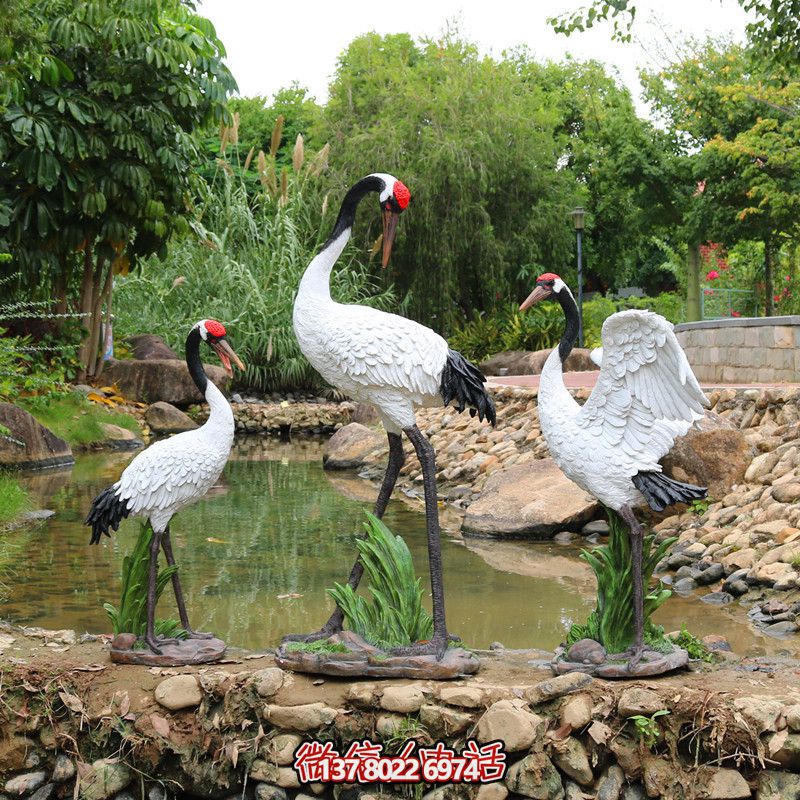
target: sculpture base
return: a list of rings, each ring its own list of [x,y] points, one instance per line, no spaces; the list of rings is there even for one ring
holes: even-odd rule
[[[643,655],[640,661],[633,669],[629,669],[628,661],[607,658],[600,663],[589,663],[566,660],[567,648],[561,647],[557,648],[550,664],[551,668],[556,675],[565,674],[569,672],[582,672],[602,679],[625,679],[661,675],[687,666],[689,659],[687,651],[675,645],[670,653],[663,653],[645,647]]]
[[[173,644],[160,645],[161,654],[157,654],[146,647],[135,649],[136,640],[132,634],[121,634],[112,641],[110,656],[112,662],[119,664],[128,664],[152,666],[182,666],[214,662],[222,658],[226,649],[226,643],[217,638],[205,639],[186,639]]]
[[[351,631],[342,631],[321,642],[314,642],[314,650],[305,650],[289,643],[282,644],[276,652],[275,661],[282,668],[298,672],[345,677],[408,678],[438,680],[449,680],[477,672],[480,665],[478,657],[461,647],[448,647],[440,661],[434,655],[401,655],[393,656],[369,643]],[[319,646],[326,643],[340,646],[335,650],[318,650]],[[348,649],[342,652],[341,645]]]

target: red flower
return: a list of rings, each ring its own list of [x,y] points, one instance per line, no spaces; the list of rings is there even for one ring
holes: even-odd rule
[[[739,317],[741,316],[740,312],[734,310],[734,311],[731,312],[731,316],[734,317]]]
[[[718,271],[712,269],[708,272],[706,276],[706,280],[711,281],[716,279],[720,277]]]

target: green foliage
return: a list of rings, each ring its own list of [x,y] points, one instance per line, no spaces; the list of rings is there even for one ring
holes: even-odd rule
[[[12,475],[0,471],[0,529],[30,507],[29,495]]]
[[[636,736],[639,742],[647,748],[651,750],[657,745],[661,737],[661,730],[657,718],[671,714],[667,709],[661,709],[649,716],[639,715],[633,715],[627,719],[634,724]]]
[[[620,517],[610,509],[606,509],[610,527],[608,543],[589,551],[584,549],[580,555],[590,566],[597,580],[597,605],[585,625],[573,624],[566,641],[570,644],[583,638],[591,638],[601,643],[609,653],[623,652],[634,640],[633,584],[629,529]],[[663,640],[663,631],[649,620],[651,616],[671,595],[671,591],[661,588],[648,593],[648,587],[655,567],[677,538],[669,538],[656,545],[654,534],[643,536],[643,555],[642,574],[645,591],[644,609],[645,621],[645,636],[649,643]]]
[[[422,582],[415,575],[410,553],[401,536],[394,536],[384,523],[368,512],[365,525],[366,537],[357,539],[356,543],[368,577],[372,603],[357,595],[349,585],[336,584],[328,591],[342,611],[350,628],[371,643],[384,649],[409,645],[430,638],[433,630],[432,618],[422,605]]]
[[[147,591],[149,568],[149,551],[153,533],[149,521],[141,524],[140,533],[132,551],[123,561],[122,576],[123,582],[119,609],[110,603],[102,604],[111,622],[114,635],[121,633],[132,633],[141,638],[146,633],[147,609]],[[175,638],[185,638],[187,634],[175,620],[156,620],[155,629],[157,634]],[[171,577],[178,570],[177,565],[158,571],[156,582],[156,603]]]
[[[713,499],[707,497],[692,500],[688,506],[690,512],[698,516],[701,516],[706,513],[710,505],[714,502]]]
[[[348,648],[343,644],[326,640],[320,640],[312,642],[289,642],[284,647],[289,652],[304,652],[317,654],[332,653],[343,653],[348,652]]]
[[[688,631],[685,624],[682,624],[681,629],[678,635],[669,637],[678,646],[686,650],[691,659],[700,660],[709,663],[713,663],[715,659],[714,653],[700,640]]]

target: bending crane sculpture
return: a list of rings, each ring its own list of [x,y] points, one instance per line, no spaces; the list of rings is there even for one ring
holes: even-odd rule
[[[676,481],[664,476],[658,461],[671,449],[673,442],[703,416],[703,407],[709,405],[674,334],[671,324],[655,313],[634,309],[613,314],[605,320],[602,330],[602,349],[592,355],[602,365],[598,381],[586,404],[579,406],[565,388],[562,367],[578,335],[578,307],[569,288],[557,275],[548,272],[537,279],[535,289],[520,306],[521,312],[538,302],[554,296],[564,311],[566,327],[558,348],[550,354],[541,373],[538,400],[541,428],[552,456],[567,477],[619,514],[630,528],[635,630],[629,663],[631,669],[637,665],[643,652],[644,614],[644,590],[642,576],[642,528],[631,509],[647,504],[657,512],[672,504],[705,497],[707,489]]]
[[[232,375],[231,360],[242,370],[243,365],[228,343],[224,326],[215,320],[201,320],[191,330],[186,341],[186,361],[191,377],[211,408],[209,418],[203,426],[157,442],[135,457],[123,472],[119,480],[96,497],[85,522],[92,527],[91,545],[98,543],[102,534],[110,536],[109,529],[117,530],[122,519],[130,515],[148,517],[153,531],[150,552],[147,601],[147,618],[145,642],[154,653],[161,654],[158,644],[167,644],[169,640],[157,640],[154,631],[157,567],[159,551],[162,545],[168,565],[175,564],[168,526],[173,515],[182,508],[202,498],[216,482],[228,459],[234,436],[234,420],[231,408],[221,391],[207,377],[200,359],[200,344],[203,340],[216,352],[228,374]],[[195,632],[190,628],[178,572],[173,572],[172,583],[181,624],[191,638],[211,638],[211,634]]]
[[[331,235],[303,274],[294,308],[294,328],[301,350],[321,375],[330,383],[356,400],[374,405],[387,432],[390,458],[375,507],[375,516],[382,517],[404,461],[401,433],[407,434],[420,460],[423,477],[432,595],[434,633],[431,641],[403,649],[405,653],[435,654],[441,656],[447,644],[435,475],[435,455],[432,447],[415,423],[415,407],[455,404],[459,411],[470,405],[471,413],[495,423],[495,405],[483,387],[484,375],[458,353],[449,349],[446,341],[435,332],[411,320],[364,306],[339,304],[330,298],[330,272],[349,240],[358,204],[369,193],[377,193],[383,218],[382,265],[387,266],[400,214],[410,201],[410,191],[398,180],[389,174],[372,174],[357,182],[345,196]],[[343,615],[338,607],[320,631],[303,636],[291,635],[285,639],[310,641],[327,637],[342,629]],[[355,590],[364,570],[358,558],[348,579]]]

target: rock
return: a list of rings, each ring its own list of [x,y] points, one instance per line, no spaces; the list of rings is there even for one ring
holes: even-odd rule
[[[713,562],[706,568],[701,570],[695,579],[698,584],[703,585],[709,585],[718,581],[724,577],[724,569],[721,563]]]
[[[609,531],[609,523],[603,519],[599,519],[590,522],[583,526],[581,532],[583,536],[590,536],[595,534],[608,535]]]
[[[544,349],[536,351],[507,351],[495,354],[480,364],[481,371],[487,376],[510,375],[537,375],[541,373],[544,364],[552,349]],[[585,348],[574,348],[565,362],[564,370],[569,372],[578,371],[594,371],[599,368],[590,358],[590,350]]]
[[[449,708],[427,703],[420,708],[419,718],[423,725],[435,736],[448,737],[461,732],[475,722],[472,715]]]
[[[478,708],[483,706],[485,699],[485,694],[483,690],[476,687],[454,686],[452,687],[445,687],[440,690],[439,695],[441,701],[448,704],[468,708]]]
[[[777,562],[769,564],[757,564],[753,569],[753,575],[758,583],[770,585],[794,572],[793,567],[789,564],[781,562]]]
[[[5,792],[13,796],[31,793],[46,783],[47,779],[47,773],[43,771],[36,771],[15,776],[6,782],[4,788]]]
[[[69,444],[36,421],[30,413],[10,403],[0,403],[0,424],[10,430],[10,434],[0,436],[0,467],[29,468],[40,468],[73,463],[74,458]]]
[[[534,753],[513,764],[508,770],[505,781],[506,785],[511,792],[536,800],[564,800],[564,792],[560,776],[550,760],[544,753]]]
[[[729,584],[727,588],[727,592],[734,597],[738,597],[744,595],[750,589],[746,581],[739,579]]]
[[[763,628],[764,633],[774,637],[781,638],[797,632],[798,630],[798,626],[795,622],[787,621],[776,622]]]
[[[192,380],[185,362],[181,360],[163,359],[140,360],[129,359],[125,360],[110,360],[104,370],[103,379],[109,383],[115,383],[126,398],[140,402],[149,403],[164,401],[176,406],[185,406],[195,403],[202,403],[204,399]],[[230,379],[222,367],[205,364],[204,368],[209,378],[225,394],[230,384]]]
[[[773,468],[777,463],[780,457],[776,452],[766,452],[755,457],[747,468],[744,477],[744,481],[748,483],[754,483],[759,481],[763,477],[770,473]]]
[[[575,738],[570,736],[559,742],[555,743],[552,755],[552,761],[559,770],[582,786],[588,786],[593,782],[594,778],[589,762],[588,755],[585,748],[581,742]]]
[[[664,709],[664,704],[660,696],[655,691],[636,686],[624,688],[619,698],[618,709],[619,715],[626,718],[637,715],[650,716],[657,711]]]
[[[279,766],[288,766],[293,763],[295,750],[299,747],[302,742],[302,737],[296,734],[279,734],[270,739],[267,749],[270,760]]]
[[[516,699],[514,700],[501,700],[493,704],[483,715],[478,723],[475,736],[479,742],[489,742],[501,739],[505,744],[505,749],[510,752],[515,752],[528,749],[537,739],[543,735],[546,727],[546,721],[538,715],[532,713],[524,701]]]
[[[568,545],[577,537],[576,533],[569,531],[563,531],[556,533],[552,540],[556,544]]]
[[[162,784],[158,784],[151,786],[148,792],[148,800],[169,800],[167,792],[165,788]]]
[[[526,697],[532,702],[540,702],[561,697],[587,687],[593,683],[594,679],[589,675],[579,672],[570,672],[539,683],[535,685],[526,691]]]
[[[140,448],[144,446],[144,442],[132,431],[124,427],[109,423],[99,423],[103,434],[103,445],[108,448],[116,450],[130,450]]]
[[[132,781],[132,772],[125,764],[108,760],[96,760],[91,766],[91,771],[86,775],[81,777],[78,797],[82,800],[106,800],[126,787]]]
[[[50,800],[56,792],[56,784],[52,783],[47,783],[38,789],[30,796],[29,800]]]
[[[633,785],[624,786],[622,793],[622,800],[645,800],[646,797],[644,787],[638,784]]]
[[[505,800],[508,796],[509,793],[507,788],[500,782],[494,782],[496,783],[484,784],[479,787],[474,800]]]
[[[362,466],[367,456],[386,445],[386,437],[376,430],[367,427],[359,423],[352,422],[339,429],[325,444],[323,450],[323,464],[325,469],[353,469]]]
[[[323,727],[331,723],[336,718],[336,711],[320,702],[316,703],[288,706],[267,705],[264,710],[264,718],[273,725],[287,730],[303,732]]]
[[[59,754],[56,758],[53,770],[51,777],[51,781],[58,783],[63,783],[73,778],[76,772],[76,767],[70,758],[63,754]]]
[[[776,502],[783,503],[797,503],[800,499],[800,483],[792,482],[774,486],[772,492],[772,497]]]
[[[257,783],[255,790],[255,800],[288,800],[288,796],[284,788],[264,783]]]
[[[747,782],[737,770],[720,768],[714,770],[709,774],[702,773],[699,780],[700,786],[700,796],[712,800],[743,800],[751,797],[751,791]]]
[[[380,707],[386,710],[391,711],[405,713],[415,713],[419,711],[425,699],[420,684],[411,684],[404,686],[387,686],[383,691],[380,702]]]
[[[661,461],[665,474],[674,479],[708,487],[708,496],[717,498],[727,494],[733,485],[742,483],[752,456],[752,450],[742,431],[731,427],[723,418],[709,410],[697,427],[675,441],[671,450]]]
[[[734,601],[734,596],[728,593],[720,591],[715,591],[701,597],[701,601],[710,605],[726,605]]]
[[[143,360],[161,359],[174,360],[180,360],[180,356],[166,344],[160,336],[153,334],[140,334],[142,335],[130,336],[127,340],[130,344],[134,359]]]
[[[283,684],[284,678],[284,672],[279,668],[273,667],[254,672],[251,679],[259,696],[266,698],[273,696],[279,690]]]
[[[783,710],[789,729],[795,732],[800,731],[800,704],[794,704],[783,709]]]
[[[781,748],[776,752],[772,754],[772,758],[781,766],[786,769],[796,772],[800,769],[800,734],[791,733],[787,737]]]
[[[600,779],[597,790],[596,800],[618,800],[619,797],[625,783],[625,777],[624,773],[620,767],[616,765],[612,765]]]
[[[591,719],[593,704],[591,696],[587,694],[576,694],[568,697],[562,705],[560,711],[560,725],[569,725],[573,730],[577,730],[581,729],[590,723]]]
[[[159,683],[156,688],[154,694],[156,701],[162,706],[173,711],[198,706],[203,698],[203,694],[195,675],[176,675],[167,678]]]
[[[756,795],[759,800],[785,800],[800,797],[800,775],[793,773],[781,772],[773,770],[760,770],[758,774],[758,781]]]
[[[160,401],[150,404],[145,413],[145,419],[153,432],[160,434],[172,434],[195,429],[199,426],[186,414],[168,402]]]
[[[462,526],[462,532],[466,535],[488,536],[506,538],[549,539],[555,532],[567,529],[578,529],[595,515],[599,507],[597,501],[570,481],[549,457],[518,465],[501,468],[490,475],[479,497],[468,508]]]
[[[598,642],[591,639],[581,639],[573,644],[567,652],[565,658],[567,661],[588,664],[600,664],[604,662],[606,657],[606,649]]]
[[[744,718],[748,721],[759,735],[768,731],[772,732],[777,730],[777,721],[783,709],[782,703],[778,701],[760,697],[741,697],[734,699],[733,704],[742,714]]]
[[[692,578],[686,577],[675,581],[672,588],[676,594],[683,595],[689,594],[697,588],[697,582]]]
[[[726,575],[737,571],[751,568],[755,562],[756,556],[756,551],[751,548],[746,548],[733,552],[723,557],[720,562],[722,565]]]

